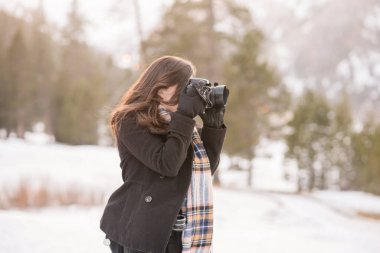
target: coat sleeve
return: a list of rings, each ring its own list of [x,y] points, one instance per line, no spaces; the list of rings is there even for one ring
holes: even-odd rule
[[[214,174],[219,164],[222,147],[224,142],[225,136],[227,129],[227,127],[223,124],[222,128],[218,129],[205,126],[202,129],[201,134],[201,138],[210,162],[211,169],[212,175]]]
[[[135,117],[123,119],[120,134],[120,140],[130,152],[134,156],[147,167],[160,174],[165,176],[176,177],[187,155],[187,151],[191,141],[192,134],[196,121],[177,112],[173,112],[171,115],[171,120],[169,126],[169,131],[166,140],[164,140],[159,136],[151,133],[148,129],[137,124]]]

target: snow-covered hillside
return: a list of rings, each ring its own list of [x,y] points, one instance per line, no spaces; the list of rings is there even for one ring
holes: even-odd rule
[[[283,181],[281,167],[283,143],[265,143],[270,150],[275,150],[277,154],[262,151],[259,158],[255,161],[254,188],[246,189],[246,171],[228,171],[229,159],[224,156],[219,169],[222,182],[225,188],[214,187],[215,222],[214,239],[214,253],[236,252],[243,253],[263,252],[267,253],[300,252],[351,253],[362,252],[371,253],[380,252],[380,220],[372,219],[357,215],[358,211],[373,213],[380,213],[380,198],[367,193],[355,192],[319,191],[312,194],[297,195],[292,193],[294,189],[291,182]],[[12,139],[8,141],[0,140],[0,200],[5,192],[15,190],[20,179],[27,178],[36,186],[45,184],[44,179],[48,178],[51,188],[71,189],[75,184],[78,190],[100,192],[104,192],[106,196],[122,184],[117,151],[114,147],[76,146],[37,143],[31,139],[27,141]],[[54,206],[43,208],[15,209],[0,210],[0,252],[12,253],[83,252],[110,252],[108,248],[101,243],[105,235],[99,228],[99,222],[105,203],[95,206],[72,205],[60,207]]]

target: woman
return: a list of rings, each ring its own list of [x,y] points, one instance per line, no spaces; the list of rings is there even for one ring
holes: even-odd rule
[[[164,253],[187,252],[211,252],[212,246],[213,216],[212,191],[212,176],[217,168],[226,131],[226,127],[223,121],[224,107],[205,109],[205,103],[192,86],[188,86],[189,80],[195,73],[195,69],[191,62],[181,58],[172,56],[164,56],[154,61],[124,95],[112,113],[110,124],[115,135],[121,163],[122,177],[124,182],[110,197],[100,221],[100,228],[106,235],[105,242],[108,242],[112,252],[141,252]],[[202,117],[204,127],[197,129],[194,118],[198,115]],[[177,221],[181,214],[186,217],[184,227],[178,226]]]

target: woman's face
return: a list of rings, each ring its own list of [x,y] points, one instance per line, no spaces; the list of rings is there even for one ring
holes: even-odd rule
[[[164,100],[162,101],[170,101],[174,94],[178,85],[173,85],[171,86],[166,88],[162,88],[158,91],[158,95]],[[162,103],[163,106],[169,111],[173,112],[177,110],[178,104],[174,105],[167,105]]]

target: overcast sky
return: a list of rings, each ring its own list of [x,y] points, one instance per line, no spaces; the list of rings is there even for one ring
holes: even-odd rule
[[[127,65],[135,59],[138,46],[137,32],[132,2],[131,0],[78,0],[79,8],[85,19],[89,21],[85,31],[86,38],[90,44],[100,49],[110,53],[123,65]],[[155,25],[159,19],[163,9],[172,1],[170,0],[139,0],[142,21],[145,34]],[[55,23],[60,26],[66,25],[66,16],[72,2],[72,0],[43,0],[45,12],[49,21]],[[0,7],[21,16],[23,8],[36,8],[40,0],[0,0]],[[132,56],[129,61],[124,55]],[[115,2],[124,2],[116,6]],[[116,8],[117,13],[113,12]]]

